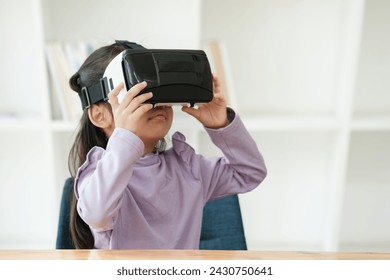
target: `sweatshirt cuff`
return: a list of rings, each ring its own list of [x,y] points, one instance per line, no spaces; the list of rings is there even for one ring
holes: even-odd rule
[[[235,127],[238,125],[235,123],[240,122],[239,117],[233,109],[229,107],[227,107],[227,116],[229,123],[229,124],[224,127],[220,128],[209,128],[205,127],[206,131],[210,134],[208,135],[216,134],[225,133],[225,132],[234,130],[234,126]]]
[[[120,153],[128,153],[131,148],[139,159],[143,154],[144,150],[144,144],[140,138],[130,131],[126,129],[122,128],[115,128],[113,132],[108,141],[106,150],[112,152],[117,151]]]

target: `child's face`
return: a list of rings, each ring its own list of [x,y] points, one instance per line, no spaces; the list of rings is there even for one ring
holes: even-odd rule
[[[173,111],[172,107],[168,106],[159,106],[152,109],[143,115],[140,120],[140,125],[143,129],[137,135],[142,139],[145,144],[154,143],[161,139],[165,137],[171,127],[173,118]]]

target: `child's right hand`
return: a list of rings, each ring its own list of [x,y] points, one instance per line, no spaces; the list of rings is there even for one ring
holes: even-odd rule
[[[146,81],[135,85],[125,94],[121,103],[119,103],[118,99],[118,95],[124,87],[124,83],[121,83],[112,90],[108,95],[109,101],[112,107],[113,117],[114,117],[115,127],[127,129],[137,135],[142,128],[140,125],[140,118],[147,112],[153,108],[153,104],[144,104],[145,101],[152,98],[153,94],[151,92],[139,95],[138,95],[147,85]]]

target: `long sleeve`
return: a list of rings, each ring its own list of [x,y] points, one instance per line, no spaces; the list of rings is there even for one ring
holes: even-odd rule
[[[112,229],[122,202],[123,194],[132,175],[133,167],[135,163],[143,154],[144,145],[140,139],[129,131],[124,129],[116,128],[110,138],[106,149],[95,147],[88,153],[86,162],[79,168],[75,183],[75,190],[78,200],[77,209],[81,218],[95,230],[105,230]]]
[[[235,114],[233,110],[228,109],[228,116],[231,122],[228,126],[220,129],[206,129],[212,141],[223,153],[225,157],[210,159],[199,155],[198,164],[193,165],[200,177],[204,186],[204,196],[206,200],[214,199],[231,194],[248,192],[257,187],[264,179],[267,172],[263,158],[255,142],[246,129],[239,116]]]

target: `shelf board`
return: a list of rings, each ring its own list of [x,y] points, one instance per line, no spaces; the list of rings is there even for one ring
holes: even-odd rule
[[[45,127],[44,123],[41,120],[32,118],[33,119],[27,119],[14,118],[10,119],[4,119],[0,120],[0,131],[32,131],[43,130]]]
[[[321,130],[334,131],[341,128],[340,122],[334,117],[319,117],[275,116],[243,116],[242,120],[249,131],[290,131],[295,130],[316,131]],[[40,130],[48,128],[52,131],[61,132],[72,132],[76,130],[78,123],[59,120],[50,121],[48,127],[45,121],[37,119],[8,119],[0,120],[0,131],[16,131],[23,130],[25,131]],[[351,122],[350,127],[351,131],[371,131],[390,130],[390,116],[388,117],[355,117]],[[196,130],[203,130],[203,127],[194,120],[180,117],[175,119],[175,127],[183,129],[191,127]]]
[[[341,126],[336,117],[324,116],[326,117],[318,116],[309,117],[311,116],[271,116],[267,115],[249,116],[245,116],[239,115],[249,131],[283,131],[287,130],[290,131],[294,130],[315,131],[321,130],[330,131],[334,131],[340,129]],[[203,131],[203,128],[197,121],[187,117],[180,116],[174,119],[175,127],[179,129],[186,129],[190,128],[199,131]]]
[[[67,121],[58,120],[54,120],[50,122],[50,127],[51,131],[60,132],[72,132],[76,131],[78,124],[78,123]]]
[[[363,116],[359,117],[354,117],[351,123],[351,130],[356,131],[371,131],[386,130],[390,130],[390,116],[367,116],[361,117]]]
[[[76,130],[78,124],[76,123],[65,121],[55,120],[48,122],[38,119],[24,119],[17,118],[13,119],[6,119],[0,120],[0,131],[29,131],[46,130],[58,132],[72,132]]]
[[[335,117],[316,117],[281,116],[257,116],[255,117],[241,117],[244,123],[249,131],[260,131],[265,130],[269,131],[302,130],[314,131],[321,130],[328,130],[332,131],[340,128],[340,124]]]

